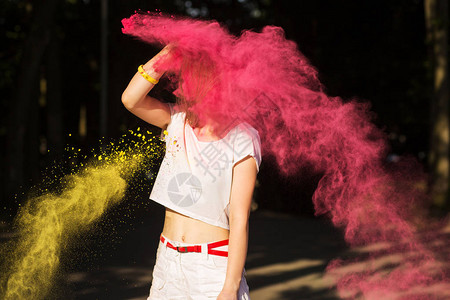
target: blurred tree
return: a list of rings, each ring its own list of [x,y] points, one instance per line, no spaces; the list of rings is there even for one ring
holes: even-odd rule
[[[431,111],[430,119],[431,123],[429,159],[428,161],[431,174],[430,190],[434,205],[440,208],[446,207],[450,208],[449,183],[449,88],[448,65],[448,28],[449,24],[448,15],[448,0],[424,0],[427,35],[426,39],[429,49],[429,53],[434,83],[434,92],[430,99]]]
[[[51,149],[53,156],[62,154],[63,148],[63,134],[64,130],[63,117],[63,88],[62,83],[64,76],[62,66],[62,46],[61,33],[58,27],[54,26],[51,30],[50,38],[46,53],[44,64],[45,72],[44,72],[46,87],[45,93],[46,107],[46,134],[40,138],[47,147],[41,149],[41,154],[46,154],[46,149]]]
[[[29,2],[27,4],[33,15],[31,23],[30,31],[24,43],[23,51],[21,57],[21,61],[18,71],[14,101],[10,102],[7,137],[7,147],[8,177],[9,181],[7,187],[9,194],[16,192],[18,187],[23,185],[25,180],[31,177],[36,177],[39,170],[39,142],[38,119],[39,115],[38,98],[40,86],[40,69],[47,49],[52,38],[56,7],[59,1],[57,0],[44,0]]]
[[[121,135],[134,126],[148,126],[126,111],[120,101],[120,96],[139,64],[156,54],[158,49],[122,34],[120,21],[139,9],[152,11],[159,9],[164,12],[202,19],[215,19],[238,35],[244,28],[258,31],[265,25],[282,26],[285,30],[287,38],[295,41],[299,48],[319,71],[319,76],[331,95],[338,95],[345,99],[355,96],[371,100],[373,109],[378,115],[377,124],[390,134],[394,153],[412,152],[425,160],[427,155],[429,118],[425,112],[429,110],[427,81],[424,64],[426,49],[423,42],[425,34],[423,0],[371,1],[319,0],[314,1],[264,0],[130,0],[108,2],[108,82],[107,113],[108,119],[107,136],[113,138]],[[58,150],[67,142],[82,149],[97,148],[100,136],[100,91],[103,87],[100,83],[100,1],[84,0],[9,0],[0,2],[0,86],[3,117],[0,122],[0,178],[5,184],[1,197],[10,197],[25,183],[22,189],[25,193],[43,168],[51,164],[53,159],[62,160]],[[276,167],[267,160],[260,177],[260,207],[295,212],[306,212],[317,180],[304,170],[289,180],[275,178]],[[151,93],[161,99],[169,99],[171,95],[161,84]]]

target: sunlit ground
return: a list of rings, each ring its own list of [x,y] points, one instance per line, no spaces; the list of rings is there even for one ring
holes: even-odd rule
[[[324,300],[339,299],[335,288],[335,280],[344,274],[364,271],[370,262],[362,262],[351,264],[336,270],[331,274],[325,275],[325,268],[332,258],[364,255],[368,251],[390,247],[387,243],[348,250],[339,231],[330,226],[326,220],[292,216],[275,213],[256,211],[251,214],[250,243],[246,271],[252,299],[262,300],[277,299],[320,299]],[[148,211],[140,212],[131,224],[117,226],[117,232],[112,234],[106,232],[109,228],[91,232],[79,246],[75,246],[65,260],[64,269],[49,299],[125,299],[147,299],[158,239],[162,226],[163,209],[156,204],[149,204]],[[395,299],[414,294],[426,294],[433,293],[439,300],[450,296],[450,285],[435,285],[427,288],[420,287],[396,295]],[[403,253],[399,253],[379,257],[374,263],[388,272],[390,267],[403,260]],[[439,247],[448,242],[450,235],[450,225],[439,234],[439,239],[435,240]],[[14,236],[3,226],[2,242]],[[347,291],[347,295],[351,295],[353,291]]]
[[[374,281],[379,280],[383,280],[384,276],[390,274],[394,271],[401,271],[407,263],[411,263],[418,255],[417,251],[407,251],[395,249],[403,243],[399,241],[388,243],[376,243],[362,247],[352,248],[345,252],[345,256],[351,258],[364,258],[359,261],[348,263],[330,272],[327,277],[333,282],[338,278],[352,274],[360,274],[371,269],[376,271],[365,280],[363,284],[369,284]],[[431,261],[422,260],[418,260],[417,267],[417,274],[432,274],[437,278],[441,278],[443,273],[450,274],[450,222],[446,222],[448,223],[436,231],[429,231],[425,234],[419,234],[422,245],[435,259]],[[364,297],[358,295],[356,290],[349,289],[341,291],[343,297],[347,297],[353,299],[384,299],[389,300],[400,299],[404,300],[415,299],[450,299],[450,282],[441,280],[440,282],[421,285],[417,283],[414,287],[399,291],[395,291],[397,286],[401,286],[403,282],[389,282],[394,291],[389,292],[389,296],[377,294],[376,290],[369,293]],[[369,253],[375,254],[374,259],[367,259]],[[408,274],[412,275],[413,269],[408,269]]]

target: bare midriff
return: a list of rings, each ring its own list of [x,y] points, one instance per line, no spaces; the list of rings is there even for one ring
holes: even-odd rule
[[[229,238],[229,230],[203,222],[181,214],[173,210],[166,208],[164,225],[162,234],[171,240],[187,243],[204,243],[222,240]]]

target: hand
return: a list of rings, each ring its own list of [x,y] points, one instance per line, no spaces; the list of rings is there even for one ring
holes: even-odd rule
[[[171,55],[173,52],[173,48],[174,50],[175,46],[173,43],[170,43],[168,44],[161,50],[159,54],[164,55],[162,56]]]
[[[163,66],[166,61],[171,59],[174,51],[175,46],[173,43],[169,43],[153,57],[144,65],[144,70],[152,77],[156,79],[159,79],[165,71],[165,68],[160,69],[159,67],[162,62]]]
[[[237,293],[235,292],[224,290],[223,289],[219,295],[218,294],[217,300],[237,300]]]
[[[163,49],[167,49],[165,50],[170,51],[175,48],[175,44],[172,42],[170,42],[170,43],[166,45]]]

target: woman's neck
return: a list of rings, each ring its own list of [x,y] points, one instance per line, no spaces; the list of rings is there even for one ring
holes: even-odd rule
[[[197,125],[191,126],[193,129],[196,136],[199,140],[209,141],[218,140],[222,138],[221,136],[217,135],[218,134],[216,133],[221,131],[216,129],[218,129],[218,124],[209,119],[205,122],[196,124]]]

